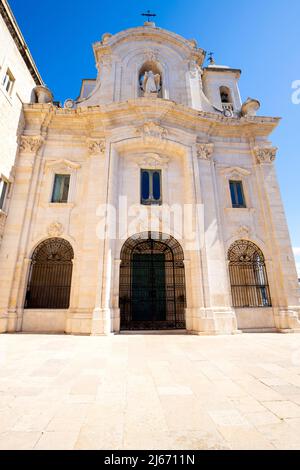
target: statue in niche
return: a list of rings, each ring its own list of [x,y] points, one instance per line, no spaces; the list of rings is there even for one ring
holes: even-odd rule
[[[154,74],[152,70],[145,72],[143,78],[142,76],[142,81],[141,85],[142,89],[143,90],[145,95],[156,94],[156,96],[159,92],[161,88],[161,77],[159,73],[155,74]]]

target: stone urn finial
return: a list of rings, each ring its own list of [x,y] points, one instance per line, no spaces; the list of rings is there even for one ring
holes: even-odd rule
[[[241,113],[242,111],[242,116],[246,116],[244,117],[251,116],[255,116],[260,107],[260,103],[258,100],[250,98],[249,98],[243,103]]]
[[[53,95],[51,91],[45,86],[41,85],[34,87],[34,91],[37,99],[37,103],[44,103],[42,104],[52,103],[53,101]]]

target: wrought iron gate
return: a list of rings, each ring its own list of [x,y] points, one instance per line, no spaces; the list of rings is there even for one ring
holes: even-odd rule
[[[158,238],[153,239],[149,233],[147,238],[143,233],[138,238],[128,239],[122,250],[121,256],[120,279],[120,294],[121,330],[128,330],[185,329],[185,280],[182,248],[176,240],[171,237],[167,240],[162,239],[162,234],[157,234]]]
[[[246,240],[237,240],[230,248],[228,253],[229,265],[229,270],[231,286],[233,306],[238,308],[263,307],[271,307],[271,299],[266,267],[263,252],[253,243]]]
[[[25,307],[34,309],[38,308],[45,309],[65,309],[69,307],[72,273],[72,260],[74,256],[72,247],[66,240],[58,238],[51,238],[41,243],[33,253],[26,296]]]

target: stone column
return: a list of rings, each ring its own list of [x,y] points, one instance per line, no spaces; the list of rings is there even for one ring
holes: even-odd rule
[[[224,247],[219,209],[219,202],[218,197],[214,163],[212,159],[214,148],[213,144],[209,143],[197,143],[197,149],[199,178],[201,194],[201,200],[204,206],[204,218],[202,255],[203,273],[203,279],[205,295],[199,328],[205,333],[218,334],[228,334],[235,333],[237,329],[236,317],[231,305],[230,289]]]
[[[273,291],[271,294],[275,318],[275,324],[277,328],[281,330],[290,329],[300,329],[299,315],[300,311],[298,278],[295,263],[289,232],[285,215],[274,164],[276,157],[277,148],[256,146],[252,149],[256,164],[256,174],[265,223],[265,232],[267,236],[269,250],[272,261],[273,272],[268,275],[273,277]]]

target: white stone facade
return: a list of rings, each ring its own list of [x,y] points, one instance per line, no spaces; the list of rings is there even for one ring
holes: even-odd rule
[[[25,42],[6,0],[1,0],[0,5],[0,143],[0,178],[9,184],[12,183],[14,176],[13,167],[16,156],[18,144],[18,136],[23,132],[24,120],[22,108],[23,103],[31,102],[33,91],[36,85],[41,83],[41,79],[35,66]],[[0,245],[2,237],[4,225],[9,204],[9,188],[7,188],[6,200],[1,204],[0,213]],[[8,73],[12,83],[7,83],[6,77]]]
[[[269,140],[269,135],[278,123],[278,118],[258,117],[244,111],[238,89],[240,71],[218,66],[203,67],[205,53],[194,43],[147,23],[142,27],[127,30],[113,36],[106,34],[94,47],[98,76],[88,97],[80,97],[77,102],[69,100],[63,109],[48,103],[30,103],[23,106],[25,125],[20,141],[9,214],[0,254],[0,263],[6,267],[0,271],[0,327],[2,332],[35,331],[101,335],[120,332],[120,267],[122,246],[130,236],[147,231],[149,227],[143,220],[132,230],[132,221],[138,208],[149,214],[152,206],[140,206],[140,168],[161,170],[163,206],[156,206],[156,215],[150,215],[156,232],[166,233],[163,218],[164,206],[201,208],[191,214],[192,225],[197,245],[191,242],[189,229],[175,237],[183,250],[186,292],[185,323],[188,332],[198,334],[233,334],[241,330],[263,330],[294,331],[300,329],[299,314],[299,289],[294,259],[274,167],[276,151]],[[69,241],[74,253],[72,278],[69,308],[57,309],[24,308],[32,255],[39,244],[51,237]],[[264,255],[272,305],[264,308],[235,308],[233,304],[227,252],[236,240],[248,240],[256,244]],[[144,95],[140,85],[140,70],[154,69],[161,78],[160,95]],[[51,203],[55,174],[70,174],[69,196],[65,203]],[[243,184],[246,208],[233,208],[228,180],[240,180]],[[220,86],[229,89],[232,114],[228,116],[219,96]],[[112,233],[114,216],[118,222],[125,212],[128,228],[118,236]],[[108,204],[113,210],[102,211]],[[117,232],[122,231],[117,222]],[[129,212],[124,207],[125,199]]]

